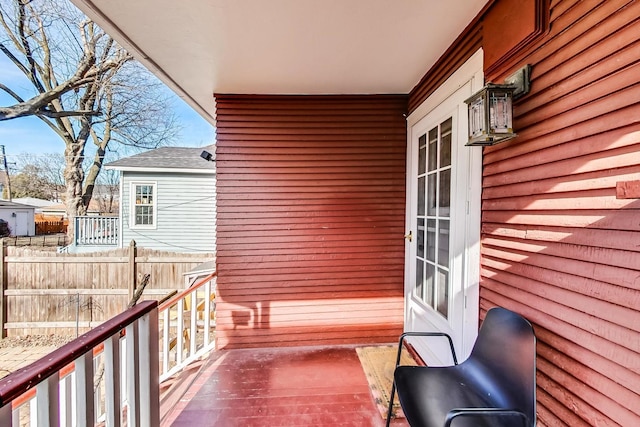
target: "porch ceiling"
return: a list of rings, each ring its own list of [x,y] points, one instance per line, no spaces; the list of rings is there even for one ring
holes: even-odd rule
[[[408,93],[485,4],[487,0],[217,0],[191,0],[186,2],[171,0],[71,0],[135,55],[144,64],[213,124],[215,113],[213,93],[278,94],[353,94]]]

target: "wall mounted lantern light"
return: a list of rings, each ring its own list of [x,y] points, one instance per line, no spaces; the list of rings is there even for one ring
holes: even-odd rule
[[[514,138],[516,135],[513,130],[513,98],[514,86],[510,85],[499,85],[489,83],[481,90],[465,101],[468,105],[468,113],[469,117],[468,126],[468,139],[467,146],[484,146],[493,145]]]
[[[505,79],[506,83],[501,85],[489,83],[481,90],[465,101],[468,105],[469,129],[467,146],[484,146],[493,145],[514,138],[516,135],[513,128],[513,100],[530,92],[530,73],[531,69],[530,65],[526,65]]]

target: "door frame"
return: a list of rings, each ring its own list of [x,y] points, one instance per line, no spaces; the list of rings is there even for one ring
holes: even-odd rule
[[[464,307],[462,316],[454,342],[459,361],[467,358],[477,337],[479,318],[480,239],[481,208],[482,147],[457,146],[458,150],[468,150],[469,159],[466,186],[466,209],[464,239],[464,248],[462,256],[462,283]],[[407,171],[406,178],[407,200],[406,205],[410,206],[414,186],[412,182],[413,174],[409,168],[412,163],[411,158],[414,128],[422,120],[461,89],[469,91],[467,98],[484,86],[483,61],[483,51],[479,49],[419,106],[407,117]],[[406,332],[411,322],[409,318],[412,314],[409,309],[413,290],[409,285],[410,275],[410,264],[406,260],[410,255],[412,242],[405,241],[405,282],[404,327]],[[427,362],[444,363],[443,359],[425,346],[415,342],[414,346],[418,352]],[[468,118],[465,107],[463,114],[458,114],[457,131],[466,133]],[[405,233],[410,233],[413,212],[407,208],[405,223],[407,228]],[[455,214],[452,211],[452,221]]]

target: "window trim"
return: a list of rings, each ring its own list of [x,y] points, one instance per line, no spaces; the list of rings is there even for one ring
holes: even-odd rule
[[[129,229],[140,229],[153,230],[157,229],[157,181],[131,181],[129,189],[129,202],[130,206],[129,213]],[[153,209],[153,216],[152,218],[153,224],[136,224],[136,214],[135,209],[136,205],[135,201],[136,197],[136,190],[137,186],[151,186],[153,199],[151,205]]]

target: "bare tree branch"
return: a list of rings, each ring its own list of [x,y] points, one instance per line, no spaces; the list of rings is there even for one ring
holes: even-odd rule
[[[6,48],[4,44],[0,43],[0,50],[26,75],[30,74],[29,73],[29,70],[16,58],[10,50]]]
[[[64,0],[0,0],[0,54],[4,54],[33,86],[28,92],[6,83],[0,89],[17,101],[12,105],[0,107],[0,121],[29,116],[38,117],[65,142],[65,166],[63,174],[66,188],[64,198],[71,225],[74,217],[86,213],[107,156],[111,153],[131,147],[156,147],[174,140],[179,131],[166,95],[160,92],[161,84],[145,70],[120,46],[93,22]]]
[[[137,286],[134,292],[134,294],[128,304],[128,308],[131,308],[136,305],[139,299],[141,298],[144,291],[149,282],[150,278],[150,274],[145,274],[142,279],[141,283]]]
[[[18,0],[18,30],[20,43],[24,50],[26,59],[29,64],[28,71],[28,76],[39,92],[46,92],[44,87],[38,78],[36,67],[36,63],[33,54],[32,48],[30,44],[30,38],[27,37],[25,30],[27,26],[26,19],[26,7],[31,0]]]
[[[24,102],[24,101],[21,97],[6,86],[4,84],[0,83],[0,90],[2,90],[11,96],[19,102]]]
[[[87,110],[61,111],[53,111],[45,107],[48,105],[44,96],[40,96],[27,101],[23,101],[10,107],[0,107],[0,121],[9,120],[29,116],[42,116],[52,118],[80,116],[100,116],[102,112]],[[14,95],[11,91],[4,87],[0,87],[2,89],[12,95]]]

